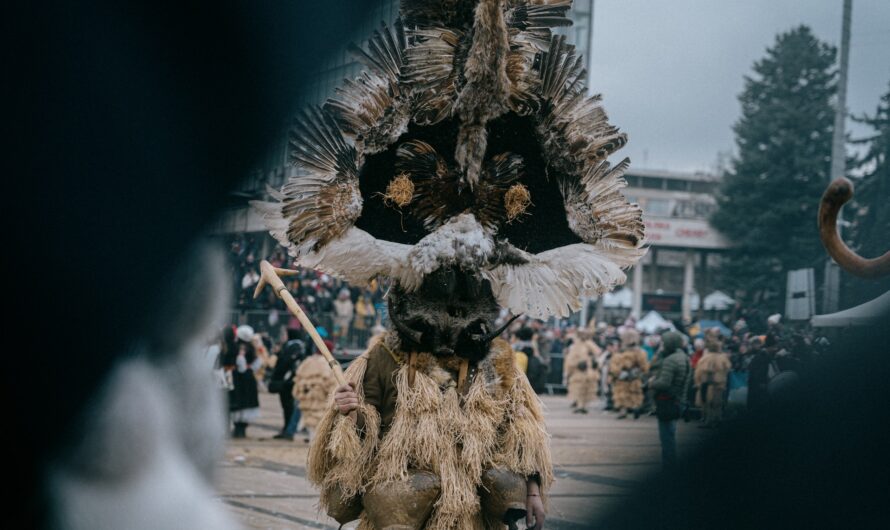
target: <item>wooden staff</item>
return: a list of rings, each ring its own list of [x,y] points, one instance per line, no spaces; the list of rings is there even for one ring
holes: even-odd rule
[[[838,264],[841,268],[857,276],[865,278],[876,278],[890,274],[890,250],[878,258],[866,259],[851,251],[838,235],[836,225],[838,214],[842,205],[853,197],[853,184],[847,179],[842,177],[833,181],[825,191],[821,200],[818,218],[821,239],[828,253]]]
[[[284,301],[291,313],[296,316],[311,337],[313,341],[327,361],[333,372],[339,386],[348,385],[342,369],[339,363],[333,356],[312,323],[285,286],[279,276],[292,276],[298,274],[298,271],[273,267],[267,260],[260,261],[261,277],[254,294],[254,298],[258,297],[262,290],[267,284],[272,286],[277,296]]]

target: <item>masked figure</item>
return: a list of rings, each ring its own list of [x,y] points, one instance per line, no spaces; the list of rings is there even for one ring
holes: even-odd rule
[[[579,330],[564,359],[564,373],[568,391],[568,398],[578,413],[587,413],[587,405],[595,398],[599,377],[597,358],[602,350],[593,342],[590,331],[585,330]]]
[[[702,408],[704,425],[714,426],[722,420],[724,397],[727,387],[728,375],[732,367],[729,354],[723,352],[720,331],[714,327],[705,331],[705,352],[695,367],[694,382],[697,389],[696,396],[696,405]]]
[[[553,475],[541,407],[525,376],[515,367],[510,346],[498,339],[506,323],[498,320],[499,308],[537,318],[565,316],[580,308],[579,298],[605,292],[626,279],[623,271],[644,255],[641,210],[622,196],[627,159],[612,167],[605,158],[624,144],[627,138],[609,123],[597,97],[587,97],[582,58],[549,28],[568,24],[568,1],[479,0],[403,1],[399,21],[374,33],[366,49],[354,49],[368,69],[344,85],[322,107],[302,112],[292,134],[291,157],[302,171],[279,190],[270,190],[274,202],[256,203],[272,233],[304,267],[312,267],[361,286],[378,277],[389,278],[389,331],[347,369],[352,386],[336,389],[335,403],[320,422],[310,453],[308,478],[321,489],[321,504],[341,522],[360,518],[360,528],[498,528],[526,514],[541,522]]]
[[[610,364],[610,376],[612,380],[614,408],[620,412],[618,418],[624,418],[633,411],[636,420],[639,415],[639,410],[643,403],[643,380],[649,368],[646,354],[639,346],[640,338],[638,332],[632,329],[627,329],[621,335],[621,343],[622,351],[612,358]]]

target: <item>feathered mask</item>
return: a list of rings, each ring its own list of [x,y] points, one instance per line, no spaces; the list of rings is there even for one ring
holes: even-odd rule
[[[579,297],[599,294],[626,280],[622,269],[632,266],[645,252],[641,209],[621,195],[628,159],[612,167],[605,158],[625,144],[627,136],[608,123],[598,96],[587,97],[582,57],[560,36],[551,35],[550,27],[568,25],[569,0],[402,1],[401,20],[374,33],[365,50],[353,49],[367,68],[357,79],[347,80],[323,106],[301,113],[291,134],[291,160],[305,171],[271,194],[275,202],[255,202],[274,237],[305,265],[361,285],[377,276],[391,277],[406,293],[420,288],[426,277],[440,270],[458,270],[489,282],[496,301],[513,312],[536,317],[565,316],[580,307]]]

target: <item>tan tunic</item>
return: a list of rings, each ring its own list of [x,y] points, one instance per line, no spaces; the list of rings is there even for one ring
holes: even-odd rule
[[[586,408],[587,404],[594,399],[599,377],[596,359],[600,350],[598,346],[590,340],[584,341],[575,341],[570,347],[563,363],[568,390],[568,398],[582,408]]]
[[[640,347],[634,347],[623,351],[612,357],[610,364],[610,375],[612,383],[613,402],[616,409],[634,409],[642,406],[643,400],[642,378],[648,371],[648,360],[645,352]],[[623,381],[619,379],[622,371],[631,372],[636,367],[641,373],[641,377]]]
[[[726,390],[728,375],[732,367],[729,355],[725,353],[706,351],[696,365],[694,376],[694,385],[699,388],[706,384],[706,391],[703,397],[701,391],[696,392],[696,405],[703,408],[704,419],[709,422],[722,419],[723,397]]]

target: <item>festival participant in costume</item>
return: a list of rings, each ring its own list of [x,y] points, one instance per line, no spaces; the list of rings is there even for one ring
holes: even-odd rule
[[[639,417],[641,407],[643,403],[643,386],[642,381],[648,370],[647,354],[639,347],[640,335],[635,329],[626,329],[621,335],[621,352],[612,357],[610,364],[610,375],[612,379],[614,408],[620,412],[618,419],[626,418],[629,413],[633,411],[635,420]]]
[[[294,379],[293,396],[297,401],[300,409],[303,427],[308,430],[311,439],[321,419],[330,407],[330,396],[336,384],[333,374],[327,362],[318,349],[314,347],[314,352],[299,364]]]
[[[728,375],[733,366],[728,354],[722,351],[722,342],[719,329],[711,328],[705,331],[705,352],[695,366],[694,383],[697,389],[696,396],[696,406],[702,407],[704,425],[708,427],[716,426],[722,419],[724,396],[726,391]]]
[[[574,412],[586,414],[588,405],[595,397],[599,378],[597,358],[602,350],[592,341],[592,333],[586,329],[579,329],[576,334],[576,338],[572,343],[564,360],[564,375],[568,390],[568,397],[574,408]]]
[[[275,202],[256,203],[272,233],[304,267],[315,268],[359,286],[381,276],[390,278],[387,316],[392,328],[346,370],[347,385],[339,386],[310,449],[307,477],[321,489],[321,505],[341,523],[360,518],[359,528],[479,529],[512,526],[525,515],[527,524],[542,528],[553,471],[541,403],[515,364],[511,346],[499,337],[508,324],[495,326],[501,307],[533,319],[565,317],[580,308],[580,297],[601,293],[626,280],[623,271],[644,255],[642,212],[620,194],[628,161],[611,166],[605,157],[623,145],[627,138],[608,122],[596,98],[587,98],[582,57],[549,27],[568,24],[566,3],[487,0],[466,3],[405,1],[397,25],[375,32],[367,51],[356,50],[368,69],[320,108],[302,113],[292,137],[292,158],[304,170],[271,195]]]

